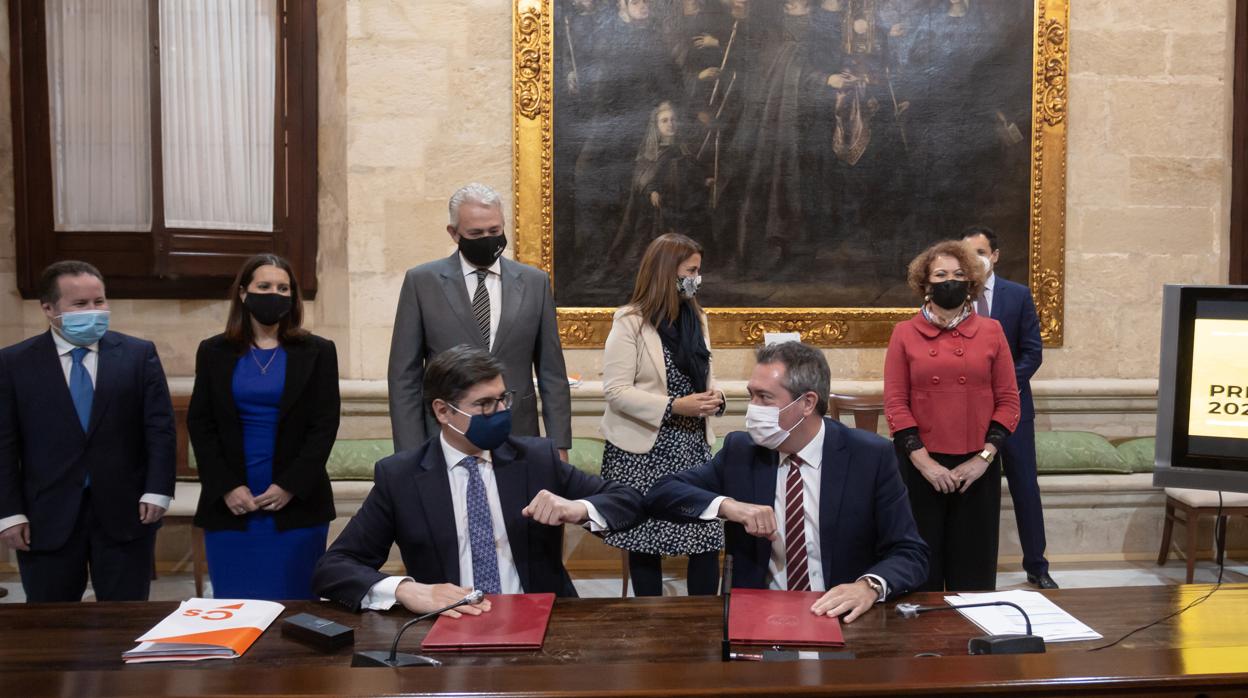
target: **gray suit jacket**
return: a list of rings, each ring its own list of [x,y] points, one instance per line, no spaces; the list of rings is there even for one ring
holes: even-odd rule
[[[473,315],[458,251],[447,257],[408,270],[399,298],[389,360],[388,378],[390,414],[396,452],[419,448],[438,430],[434,416],[425,409],[422,385],[426,360],[460,343],[487,348]],[[502,312],[492,352],[505,366],[504,381],[517,394],[512,408],[513,436],[538,436],[537,399],[532,383],[535,368],[547,436],[561,449],[571,448],[570,394],[548,274],[538,269],[503,258],[501,262]]]

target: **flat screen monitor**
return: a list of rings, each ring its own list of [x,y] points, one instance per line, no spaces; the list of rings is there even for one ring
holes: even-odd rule
[[[1160,486],[1248,492],[1248,286],[1212,286],[1166,285],[1163,292],[1163,311],[1156,440],[1154,484]]]

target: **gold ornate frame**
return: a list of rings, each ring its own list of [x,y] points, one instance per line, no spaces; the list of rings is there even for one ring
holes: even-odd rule
[[[1030,283],[1035,299],[1045,345],[1061,347],[1063,343],[1065,228],[1066,138],[1069,0],[1035,0],[1032,155],[1031,162]],[[517,258],[553,274],[553,0],[513,0],[514,206]],[[717,347],[742,347],[760,344],[765,332],[800,332],[806,342],[826,347],[885,347],[894,324],[914,314],[913,308],[708,308],[712,344]],[[561,340],[566,348],[601,348],[609,331],[614,308],[558,308]]]

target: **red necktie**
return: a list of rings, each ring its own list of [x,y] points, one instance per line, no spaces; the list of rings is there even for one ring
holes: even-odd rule
[[[786,485],[785,525],[786,567],[787,586],[789,590],[808,591],[810,586],[808,573],[804,518],[804,501],[803,484],[800,469],[803,462],[798,456],[792,454],[789,458],[789,468]]]

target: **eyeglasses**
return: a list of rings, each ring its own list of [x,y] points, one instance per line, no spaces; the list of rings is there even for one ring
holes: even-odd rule
[[[510,410],[514,401],[515,391],[509,390],[503,393],[500,397],[486,397],[476,400],[468,406],[470,411],[474,411],[479,410],[479,414],[489,416],[494,414],[501,410]]]

